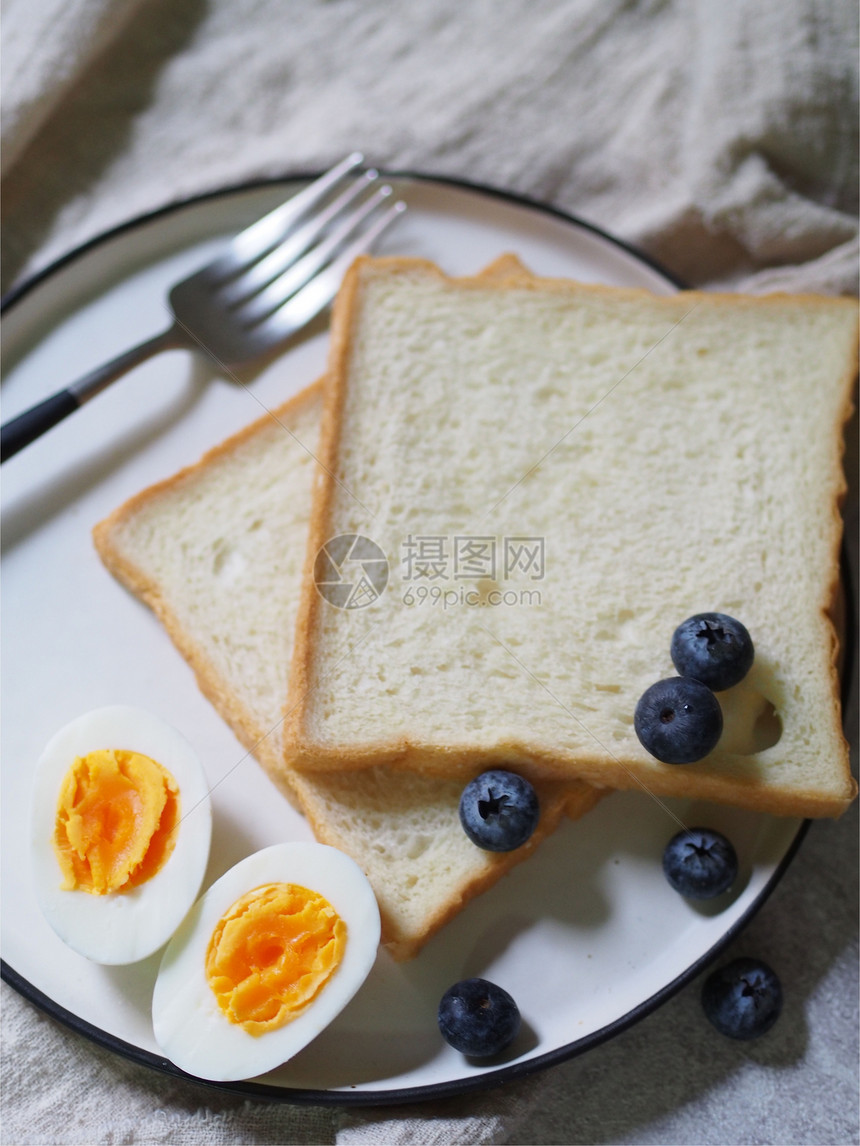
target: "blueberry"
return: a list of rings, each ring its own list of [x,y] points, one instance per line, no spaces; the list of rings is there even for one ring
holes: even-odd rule
[[[738,868],[737,855],[731,842],[721,833],[709,828],[684,829],[671,838],[664,850],[662,864],[664,873],[671,886],[683,896],[693,899],[709,899],[718,896],[730,888],[736,879]]]
[[[504,770],[489,770],[471,781],[462,792],[459,807],[459,814],[462,827],[473,843],[485,850],[500,852],[512,851],[526,842],[534,831],[539,819],[538,798],[532,785],[521,776]]]
[[[774,1025],[781,1011],[783,1000],[781,984],[775,972],[765,963],[759,960],[741,957],[736,959],[711,974],[705,981],[702,991],[702,1004],[706,1017],[724,1035],[737,1039],[752,1039],[765,1033]]]
[[[475,1057],[488,1057],[498,1053],[510,1044],[518,1032],[521,1021],[519,1009],[511,995],[498,985],[481,978],[468,978],[457,983],[444,992],[438,1008],[438,1023],[440,1031],[448,1043],[463,1054]]]
[[[743,624],[728,615],[720,613],[703,613],[691,617],[678,626],[673,635],[670,650],[673,664],[680,675],[697,679],[716,692],[728,689],[744,678],[751,667],[754,659],[754,647],[749,633]]]
[[[709,688],[694,679],[677,677],[658,681],[644,692],[637,705],[634,716],[634,725],[637,736],[647,751],[665,764],[687,764],[697,761],[711,752],[718,742],[722,731],[723,719],[719,703]]]

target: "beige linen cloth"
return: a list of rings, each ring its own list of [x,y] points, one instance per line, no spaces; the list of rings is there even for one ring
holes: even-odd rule
[[[858,293],[857,3],[851,0],[420,0],[408,5],[381,0],[5,0],[2,26],[2,147],[3,281],[6,289],[105,228],[174,200],[252,178],[323,168],[356,147],[379,166],[455,176],[502,187],[566,209],[639,246],[692,285],[747,290],[794,289]],[[4,986],[2,1143],[120,1143],[857,1142],[857,877],[857,807],[837,823],[816,825],[774,896],[729,951],[766,957],[779,969],[787,994],[786,1013],[766,1041],[738,1046],[715,1035],[701,1016],[696,983],[622,1035],[573,1061],[494,1091],[416,1106],[370,1110],[257,1104],[151,1073],[102,1050],[52,1022]]]

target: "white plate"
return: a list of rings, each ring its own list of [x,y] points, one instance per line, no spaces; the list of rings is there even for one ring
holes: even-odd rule
[[[84,1034],[147,1065],[172,1072],[153,1040],[149,1009],[158,956],[128,968],[102,968],[72,954],[51,931],[35,905],[26,844],[32,766],[52,733],[79,713],[112,702],[148,707],[178,728],[198,748],[214,791],[214,834],[207,883],[244,855],[278,841],[310,838],[306,824],[284,801],[197,690],[190,671],[151,614],[117,585],[98,562],[89,529],[128,496],[194,460],[209,447],[317,377],[324,367],[327,337],[324,323],[241,387],[218,376],[203,359],[178,351],[148,362],[3,467],[3,564],[2,879],[4,976],[26,996]],[[368,983],[337,1021],[289,1065],[263,1079],[225,1089],[291,1101],[363,1103],[411,1100],[492,1085],[582,1052],[649,1011],[701,969],[745,922],[774,886],[802,836],[802,824],[722,808],[673,805],[685,822],[703,822],[727,831],[739,851],[744,879],[731,902],[720,911],[692,906],[667,888],[659,857],[676,824],[657,803],[640,794],[616,794],[578,824],[566,824],[532,858],[462,913],[412,962],[397,966],[381,955]],[[291,184],[278,183],[229,191],[138,220],[79,250],[17,293],[5,311],[3,418],[7,419],[114,354],[159,331],[169,320],[164,301],[168,286],[210,256],[222,240],[280,201]],[[504,251],[514,251],[534,272],[672,292],[676,284],[635,252],[576,220],[494,191],[415,176],[398,179],[411,208],[377,250],[432,258],[450,273],[472,273]],[[524,1032],[504,1061],[475,1066],[444,1044],[434,1023],[438,999],[451,982],[476,973],[495,980],[513,993],[524,1017]]]

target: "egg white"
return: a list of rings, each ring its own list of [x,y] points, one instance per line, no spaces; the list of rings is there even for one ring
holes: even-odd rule
[[[189,913],[164,952],[155,987],[152,1010],[155,1039],[167,1057],[182,1070],[212,1082],[248,1079],[265,1073],[288,1061],[330,1024],[359,989],[375,963],[380,937],[380,918],[375,896],[364,873],[352,859],[334,848],[317,843],[297,842],[269,846],[239,862],[210,887]],[[347,925],[347,937],[342,961],[309,1007],[284,1026],[255,1036],[225,1017],[208,982],[205,967],[208,944],[218,922],[241,896],[261,885],[280,882],[293,883],[324,896]]]
[[[94,962],[110,965],[132,964],[154,953],[171,937],[198,895],[208,860],[211,836],[211,808],[208,787],[200,761],[190,744],[172,727],[150,712],[132,706],[114,705],[87,712],[61,729],[50,741],[39,759],[34,780],[31,823],[32,865],[38,902],[50,926],[69,947]],[[52,843],[59,793],[64,776],[76,759],[98,749],[126,749],[148,756],[173,774],[179,788],[180,824],[174,849],[161,869],[151,879],[125,892],[102,895],[62,889],[63,876]]]

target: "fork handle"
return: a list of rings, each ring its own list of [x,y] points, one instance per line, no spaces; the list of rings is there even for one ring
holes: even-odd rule
[[[5,461],[77,409],[79,404],[69,389],[56,393],[4,424],[0,430],[0,460]]]
[[[123,353],[85,375],[70,385],[15,417],[0,428],[0,462],[4,462],[68,416],[113,382],[137,365],[158,353],[184,344],[180,330],[176,325]]]

